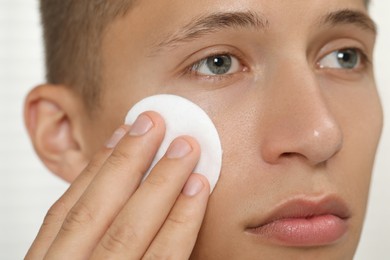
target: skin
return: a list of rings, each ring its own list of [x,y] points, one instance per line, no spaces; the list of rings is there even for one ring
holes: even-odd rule
[[[371,61],[376,33],[355,24],[318,25],[318,18],[336,10],[349,9],[368,14],[362,0],[278,1],[252,0],[234,1],[160,1],[142,0],[124,17],[116,20],[108,26],[102,42],[102,99],[98,111],[89,114],[81,99],[64,86],[43,85],[36,88],[27,96],[25,114],[26,124],[36,151],[48,168],[66,180],[73,182],[69,189],[51,208],[37,237],[27,255],[27,259],[49,258],[82,259],[89,257],[96,259],[112,257],[116,259],[162,258],[225,259],[352,259],[358,243],[364,218],[373,162],[382,127],[382,112],[375,84],[372,64],[363,60],[353,70],[331,66],[325,60],[332,52],[346,48],[359,48]],[[191,146],[189,153],[182,158],[164,158],[156,167],[146,182],[138,187],[142,171],[146,170],[164,134],[164,123],[157,113],[149,112],[144,114],[154,122],[149,132],[139,136],[124,134],[134,128],[122,126],[113,141],[119,141],[118,146],[101,147],[123,120],[128,110],[134,103],[147,96],[161,93],[182,95],[200,105],[210,116],[219,131],[224,152],[221,177],[210,198],[207,180],[191,172],[201,152],[194,139],[182,136]],[[328,196],[336,197],[346,203],[350,213],[347,234],[328,246],[289,247],[249,235],[245,230],[254,220],[264,220],[276,206],[292,198],[322,198]],[[260,14],[268,20],[268,28],[228,28],[171,46],[156,48],[157,43],[166,42],[166,37],[196,17],[213,12],[248,11]],[[191,69],[193,64],[211,54],[227,52],[238,58],[235,70],[227,75],[209,77]],[[196,180],[200,181],[198,193],[190,193],[182,186]]]

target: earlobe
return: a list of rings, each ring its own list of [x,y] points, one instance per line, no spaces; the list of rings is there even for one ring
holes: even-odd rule
[[[33,89],[28,95],[25,102],[25,111],[24,116],[27,129],[36,152],[48,169],[63,179],[70,182],[74,180],[88,162],[81,144],[81,135],[77,131],[77,120],[75,120],[73,111],[79,106],[78,102],[80,102],[69,89],[61,86],[46,85],[42,85]]]

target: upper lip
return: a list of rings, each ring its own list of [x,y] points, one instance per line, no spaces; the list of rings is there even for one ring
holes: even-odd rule
[[[324,196],[320,198],[312,197],[313,198],[304,197],[306,198],[299,197],[290,199],[280,204],[265,217],[260,220],[255,221],[249,224],[248,229],[258,228],[266,225],[273,222],[284,219],[299,218],[310,218],[323,215],[333,215],[340,218],[345,220],[350,217],[350,212],[345,202],[336,196]]]

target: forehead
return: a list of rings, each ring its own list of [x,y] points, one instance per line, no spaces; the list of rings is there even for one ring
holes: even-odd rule
[[[150,14],[154,13],[169,14],[166,19],[183,15],[184,16],[200,12],[235,11],[244,11],[256,9],[259,11],[262,10],[268,13],[276,13],[286,11],[300,11],[307,14],[315,9],[322,10],[329,8],[346,7],[353,7],[365,10],[367,8],[369,0],[296,0],[292,1],[278,0],[242,0],[238,1],[234,0],[199,0],[195,1],[189,0],[166,0],[162,1],[146,0],[136,1],[136,5],[133,6],[139,11],[150,12]]]
[[[318,16],[334,10],[343,9],[350,9],[357,10],[367,14],[366,0],[296,0],[292,1],[278,0],[243,0],[239,1],[233,0],[199,0],[195,1],[183,0],[169,0],[163,1],[143,0],[138,2],[130,11],[127,16],[131,17],[128,26],[134,25],[133,29],[139,28],[146,29],[151,29],[157,35],[163,33],[164,28],[177,28],[189,23],[194,18],[213,13],[234,12],[253,12],[264,18],[269,22],[279,23],[284,20],[296,20],[308,22],[318,19]],[[280,25],[276,23],[274,26]]]
[[[250,14],[255,19],[247,19],[248,15],[241,17],[235,16],[236,24],[245,23],[249,21],[251,23],[262,23],[267,25],[271,31],[278,30],[282,32],[288,30],[301,30],[301,28],[316,28],[312,24],[317,24],[326,19],[326,15],[330,13],[342,10],[353,10],[367,16],[366,0],[296,0],[292,1],[278,0],[243,0],[239,1],[233,0],[199,0],[195,1],[183,0],[169,0],[163,1],[143,0],[138,2],[130,11],[121,25],[126,33],[143,39],[145,44],[152,46],[163,44],[170,41],[174,38],[180,37],[180,33],[191,27],[197,27],[199,29],[206,24],[204,21],[209,20],[208,24],[222,25],[230,19],[220,14],[243,13]],[[364,16],[355,16],[350,14],[349,17],[358,25],[361,20],[360,26],[366,24],[368,29],[370,26],[375,32],[375,24],[369,19],[360,19]],[[206,19],[211,17],[216,14],[220,15],[220,19]],[[333,20],[338,19],[342,16],[335,16]],[[341,20],[348,21],[345,17]],[[203,23],[198,21],[203,19]],[[192,32],[187,30],[187,34]]]

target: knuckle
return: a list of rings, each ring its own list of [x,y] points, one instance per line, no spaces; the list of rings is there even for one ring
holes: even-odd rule
[[[175,214],[173,215],[168,216],[167,221],[176,226],[187,226],[191,221],[191,217],[183,214],[179,215],[180,214]]]
[[[119,149],[115,149],[117,150],[114,150],[110,157],[109,156],[108,162],[111,163],[116,166],[119,165],[123,164],[125,162],[130,158],[132,157],[132,156],[130,152]]]
[[[110,169],[114,170],[118,168],[122,168],[124,165],[128,165],[129,164],[129,160],[137,161],[138,158],[135,158],[135,154],[132,153],[132,151],[127,151],[116,149],[118,150],[114,150],[113,152],[107,160],[106,163],[106,167],[107,165]]]
[[[60,199],[53,204],[47,212],[47,213],[43,221],[43,226],[46,226],[58,223],[58,222],[62,222],[65,218],[67,214],[68,210],[64,202]]]
[[[101,245],[106,251],[113,253],[117,253],[125,249],[130,245],[136,243],[139,239],[139,237],[135,230],[133,226],[129,225],[125,225],[127,226],[123,226],[117,227],[118,226],[113,226],[107,231],[106,235],[102,238]]]
[[[180,232],[183,232],[191,234],[198,231],[198,225],[199,221],[197,217],[197,214],[192,214],[195,213],[191,210],[183,209],[182,210],[174,212],[173,212],[168,216],[166,220],[166,224],[170,226],[170,229],[175,230],[180,230]]]
[[[167,255],[165,250],[163,251],[158,251],[150,250],[152,251],[147,251],[143,257],[142,260],[163,260],[174,259],[169,255]]]
[[[100,169],[102,165],[101,161],[93,160],[91,160],[88,164],[86,168],[85,167],[84,171],[86,174],[87,175],[92,175]]]
[[[162,174],[153,174],[155,175],[150,175],[147,179],[146,177],[145,183],[152,186],[159,187],[160,187],[168,183],[169,182],[169,178],[166,175]]]
[[[130,151],[129,151],[118,150],[114,151],[106,162],[105,167],[107,167],[109,170],[116,171],[119,169],[124,170],[131,170],[131,171],[134,175],[135,176],[143,176],[147,169],[147,168],[143,166],[143,164],[145,160],[145,158],[141,156],[135,151],[134,150]]]
[[[71,231],[79,229],[81,229],[90,223],[93,222],[94,218],[92,213],[90,209],[83,203],[79,202],[70,210],[66,217],[61,229],[65,231]]]

